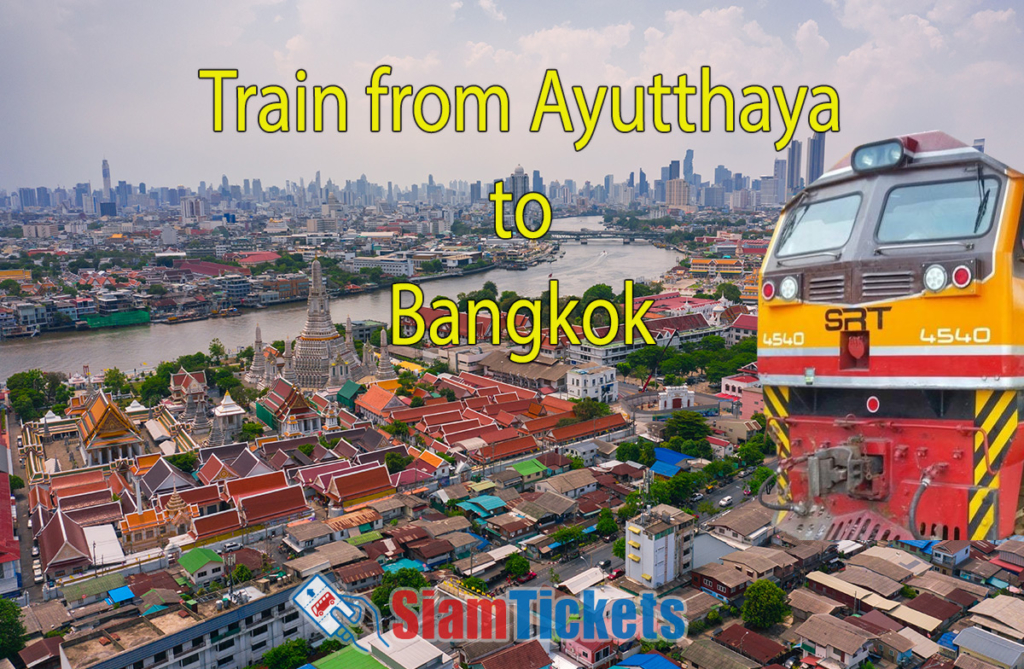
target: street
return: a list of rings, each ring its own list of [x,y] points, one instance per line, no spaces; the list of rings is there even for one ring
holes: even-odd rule
[[[20,435],[19,419],[11,410],[6,410],[6,419],[8,446],[10,450],[11,474],[18,476],[25,482],[26,487],[11,493],[15,496],[17,509],[17,524],[16,533],[19,539],[21,556],[21,573],[23,590],[29,594],[30,600],[37,601],[41,599],[42,585],[34,583],[33,572],[33,558],[31,554],[33,544],[32,533],[28,527],[30,515],[27,492],[28,479],[17,445],[17,439]]]
[[[595,544],[585,547],[578,558],[565,563],[531,562],[531,569],[538,574],[538,578],[527,585],[534,587],[545,587],[552,586],[550,575],[552,567],[562,583],[590,568],[595,567],[603,560],[611,560],[611,566],[605,572],[625,566],[623,560],[612,556],[613,544],[599,540]]]

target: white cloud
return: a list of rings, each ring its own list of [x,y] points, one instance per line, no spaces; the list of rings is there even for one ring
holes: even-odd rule
[[[493,0],[478,0],[479,7],[491,18],[498,21],[505,22],[506,18],[505,14],[498,8],[496,2]]]

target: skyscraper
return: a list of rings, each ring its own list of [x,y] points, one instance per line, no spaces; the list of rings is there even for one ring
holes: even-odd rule
[[[723,165],[718,165],[715,170],[714,175],[714,185],[722,185],[731,179],[732,175],[731,171]]]
[[[506,181],[505,188],[507,192],[512,194],[513,198],[505,212],[514,215],[515,208],[519,200],[530,191],[529,177],[525,174],[525,170],[521,165],[517,165],[514,171]]]
[[[787,201],[789,194],[786,181],[787,175],[787,161],[782,159],[776,159],[774,163],[773,177],[775,186],[775,204],[782,205]]]
[[[544,183],[539,170],[534,170],[532,174],[532,191],[534,192],[543,194],[545,191],[544,187]]]
[[[604,177],[604,187],[605,201],[610,200],[613,190],[614,182],[614,178],[612,174],[609,174]]]
[[[685,154],[683,166],[683,178],[689,183],[693,183],[693,176],[694,172],[693,165],[693,157],[694,153],[692,149],[688,149]]]
[[[111,182],[109,164],[107,160],[103,158],[102,165],[103,191],[103,196],[105,201],[111,201],[112,197]]]
[[[787,162],[787,188],[789,193],[797,193],[801,188],[800,180],[801,178],[801,155],[802,143],[796,140],[792,140],[788,149]]]
[[[638,188],[639,186],[638,194],[642,196],[646,195],[648,191],[648,183],[646,174],[642,168],[641,168],[639,172],[639,181]]]
[[[825,133],[815,132],[807,141],[807,175],[806,184],[810,185],[823,174],[824,170]]]
[[[680,178],[680,160],[673,160],[668,167],[668,172],[667,176],[663,171],[662,180],[667,181]]]

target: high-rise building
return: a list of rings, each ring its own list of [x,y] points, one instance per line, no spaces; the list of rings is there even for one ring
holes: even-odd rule
[[[693,164],[693,157],[694,153],[692,149],[688,149],[685,155],[683,165],[683,177],[688,183],[693,183],[693,177],[694,173]]]
[[[247,197],[251,195],[251,190],[250,179],[246,178],[243,182],[243,191],[245,196]]]
[[[807,172],[806,185],[810,185],[822,175],[824,171],[825,133],[815,132],[807,141]]]
[[[689,194],[690,190],[689,185],[684,179],[674,179],[668,181],[665,185],[665,202],[667,207],[672,208],[681,209],[689,205]]]
[[[263,196],[261,183],[261,179],[252,179],[252,188],[254,200],[257,202],[262,202]]]
[[[775,186],[775,195],[774,204],[783,205],[787,200],[789,196],[789,192],[787,186],[787,161],[783,159],[776,159],[774,163],[773,177]]]
[[[604,189],[605,197],[606,201],[611,198],[613,192],[614,178],[612,174],[609,174],[604,177]]]
[[[113,194],[111,187],[111,182],[109,164],[107,159],[103,159],[102,163],[103,195],[104,201],[112,201]]]
[[[638,195],[645,196],[648,192],[648,183],[646,174],[642,168],[641,168],[639,172],[639,184]]]
[[[514,171],[506,181],[505,186],[505,191],[512,194],[512,200],[506,208],[506,215],[514,215],[515,208],[519,200],[530,191],[530,187],[529,178],[521,165],[517,165]]]
[[[470,203],[474,204],[482,200],[482,185],[480,180],[470,184]]]
[[[534,192],[543,194],[545,192],[544,187],[544,183],[541,174],[539,170],[534,170],[532,174],[532,191]]]
[[[626,578],[654,590],[674,581],[691,570],[693,565],[693,543],[696,530],[696,518],[680,509],[662,503],[646,510],[626,523]]]
[[[788,149],[787,162],[787,178],[786,176],[787,189],[790,194],[798,192],[801,188],[801,169],[802,143],[796,140],[792,140]]]
[[[715,169],[714,176],[714,182],[715,186],[724,184],[730,180],[732,175],[731,170],[722,165],[718,165]]]
[[[662,177],[663,181],[667,181],[680,178],[680,160],[672,160],[667,168],[668,172],[666,176],[663,170]]]

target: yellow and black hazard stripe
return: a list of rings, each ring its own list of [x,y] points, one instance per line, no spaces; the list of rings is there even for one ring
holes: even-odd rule
[[[1019,417],[1017,392],[1012,390],[978,390],[975,394],[974,424],[979,430],[974,437],[973,460],[974,471],[968,511],[968,538],[972,540],[995,539],[998,525],[998,491],[1000,483],[999,473],[1018,427]],[[988,457],[986,458],[985,440],[986,434],[988,439]]]
[[[789,417],[790,393],[790,388],[783,386],[764,386],[763,391],[765,416],[768,420],[768,433],[773,439],[777,446],[777,453],[780,459],[791,457],[791,449],[788,423],[784,420]],[[789,483],[787,474],[779,474],[777,481],[780,499],[788,496]]]

